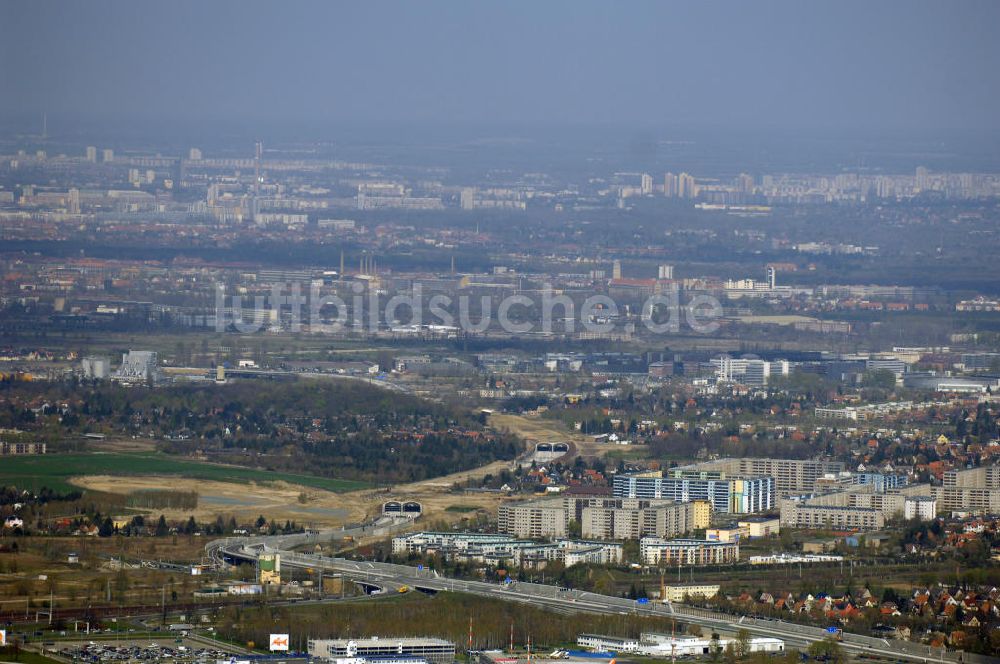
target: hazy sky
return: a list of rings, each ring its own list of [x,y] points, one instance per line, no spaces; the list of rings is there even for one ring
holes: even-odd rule
[[[8,116],[38,114],[218,120],[227,116],[266,121],[300,121],[376,125],[565,125],[612,124],[870,130],[1000,130],[1000,2],[837,1],[743,2],[473,2],[246,2],[188,1],[138,2],[0,1],[0,113]]]

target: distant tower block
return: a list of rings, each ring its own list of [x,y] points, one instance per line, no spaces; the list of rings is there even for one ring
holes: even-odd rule
[[[768,288],[772,290],[776,288],[776,270],[774,266],[768,265],[766,269],[766,277]]]
[[[658,279],[665,280],[669,280],[673,279],[673,269],[674,269],[672,265],[660,265],[658,268]]]
[[[461,190],[460,199],[460,207],[464,210],[471,210],[474,208],[475,196],[475,190],[471,188],[465,188]]]
[[[641,183],[640,187],[642,195],[650,195],[653,191],[653,179],[651,175],[644,173],[641,176]]]
[[[619,280],[622,278],[622,266],[620,260],[616,260],[613,262],[612,275],[612,279]]]
[[[71,188],[68,193],[67,198],[67,209],[70,214],[81,214],[81,208],[80,193],[79,189]]]

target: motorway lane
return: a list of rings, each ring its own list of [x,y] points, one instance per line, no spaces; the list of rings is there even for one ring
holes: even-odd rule
[[[639,604],[633,600],[540,584],[517,582],[501,585],[477,581],[445,578],[433,571],[395,564],[369,562],[302,554],[282,548],[293,543],[286,537],[242,540],[218,548],[216,553],[223,552],[232,557],[251,558],[262,552],[280,553],[283,565],[324,569],[341,573],[357,581],[366,582],[393,592],[404,586],[435,591],[454,591],[531,604],[565,613],[583,612],[608,615],[627,614],[676,618],[686,622],[695,622],[713,630],[733,634],[740,629],[745,629],[755,636],[766,636],[783,639],[789,647],[804,647],[825,637],[823,629],[779,621],[761,620],[745,617],[739,619],[688,607],[675,607],[668,603]],[[913,652],[926,646],[880,639],[845,633],[841,646],[851,654],[879,655],[901,661],[924,662],[958,661],[955,653]]]

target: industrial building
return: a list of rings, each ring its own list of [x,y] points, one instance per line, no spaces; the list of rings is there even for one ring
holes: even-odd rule
[[[308,641],[307,649],[310,657],[330,661],[346,658],[395,658],[402,657],[423,659],[433,664],[450,664],[455,660],[456,644],[441,639],[429,638],[394,638],[372,637],[365,639],[317,639]]]
[[[158,354],[154,351],[137,351],[132,350],[122,355],[122,364],[114,374],[114,379],[120,382],[128,384],[141,384],[149,382],[157,382],[161,376],[158,364]]]
[[[580,634],[577,639],[577,645],[598,652],[609,652],[617,654],[633,654],[652,657],[691,657],[709,655],[713,652],[721,652],[736,639],[729,638],[709,639],[697,637],[678,637],[666,634],[642,633],[638,639],[627,637],[619,637],[588,634]],[[750,639],[750,652],[776,653],[784,651],[784,642],[779,639],[761,637]]]
[[[110,376],[110,361],[107,357],[95,356],[84,357],[81,361],[81,368],[82,374],[85,379],[103,380]]]

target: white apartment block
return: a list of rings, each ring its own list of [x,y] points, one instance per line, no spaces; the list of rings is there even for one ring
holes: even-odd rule
[[[552,499],[523,502],[513,502],[501,504],[498,511],[498,528],[499,532],[521,538],[544,539],[565,538],[568,534],[568,515],[561,499]]]
[[[739,559],[739,542],[719,542],[689,539],[679,539],[669,540],[648,537],[640,540],[640,552],[643,562],[648,565],[661,565],[666,567],[723,564],[735,562]]]

